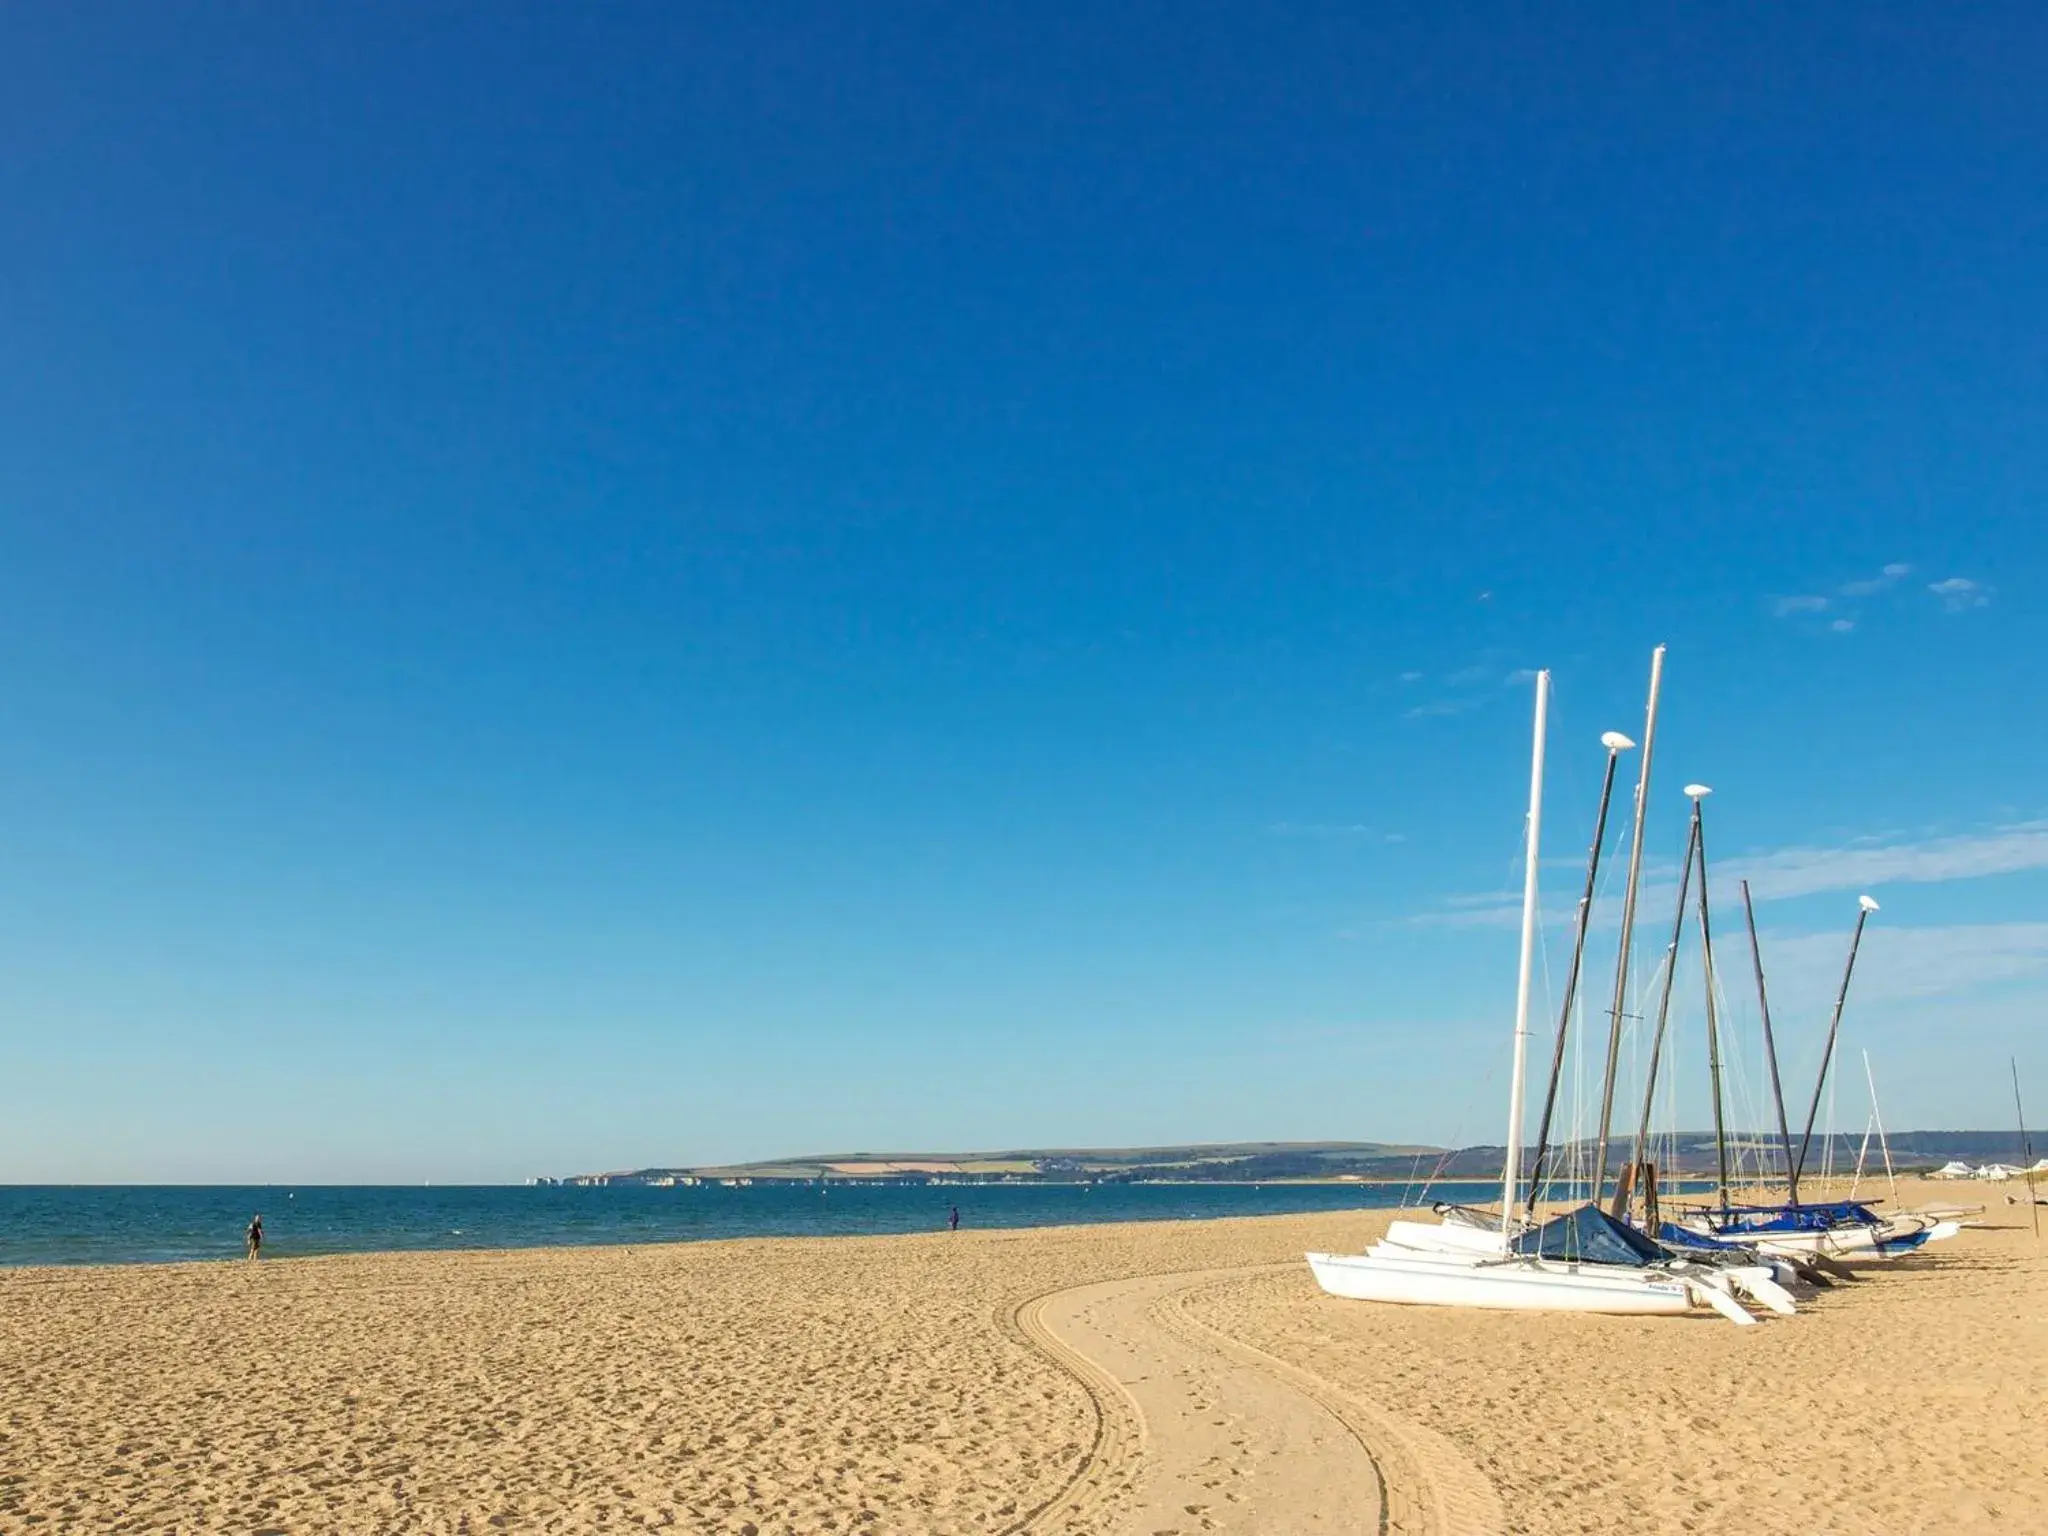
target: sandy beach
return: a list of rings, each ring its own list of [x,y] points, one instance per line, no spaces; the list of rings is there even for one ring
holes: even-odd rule
[[[1295,1531],[1388,1530],[1964,1532],[2048,1530],[2048,1474],[2027,1419],[2048,1369],[2048,1252],[1996,1186],[1906,1186],[1901,1199],[1989,1200],[1982,1230],[1802,1301],[1802,1315],[1739,1331],[1718,1320],[1640,1320],[1379,1307],[1324,1298],[1298,1260],[1303,1249],[1367,1243],[1392,1212],[834,1240],[829,1239],[3,1272],[0,1284],[0,1530],[471,1531],[650,1527],[729,1532]]]

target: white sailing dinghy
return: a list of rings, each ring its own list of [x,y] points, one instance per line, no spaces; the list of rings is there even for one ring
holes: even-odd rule
[[[1676,1268],[1656,1244],[1590,1205],[1534,1229],[1514,1217],[1519,1183],[1527,1036],[1536,929],[1540,831],[1549,673],[1537,675],[1520,955],[1502,1211],[1498,1232],[1449,1221],[1440,1228],[1413,1222],[1394,1222],[1387,1238],[1362,1255],[1307,1254],[1306,1259],[1321,1289],[1334,1296],[1379,1302],[1500,1309],[1576,1311],[1630,1315],[1682,1315],[1704,1306],[1741,1325],[1757,1321],[1719,1282]]]

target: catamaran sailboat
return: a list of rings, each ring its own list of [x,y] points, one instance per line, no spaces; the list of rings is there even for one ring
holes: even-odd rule
[[[1909,1212],[1885,1218],[1861,1202],[1841,1201],[1817,1204],[1736,1206],[1687,1212],[1678,1225],[1681,1232],[1752,1245],[1764,1251],[1849,1259],[1898,1257],[1958,1234],[1960,1222]]]
[[[1547,670],[1537,676],[1520,956],[1502,1209],[1497,1231],[1452,1218],[1436,1227],[1416,1222],[1395,1222],[1384,1239],[1363,1255],[1307,1254],[1306,1259],[1322,1290],[1337,1297],[1395,1303],[1643,1315],[1682,1315],[1699,1308],[1711,1309],[1744,1326],[1757,1321],[1734,1297],[1739,1270],[1675,1260],[1658,1244],[1589,1204],[1537,1227],[1517,1217],[1528,1023],[1536,929],[1540,831],[1549,677]],[[1743,1275],[1742,1289],[1780,1311],[1791,1311],[1791,1301],[1762,1269]]]
[[[1664,1223],[1659,1234],[1679,1243],[1689,1238],[1748,1245],[1764,1254],[1842,1259],[1892,1258],[1913,1252],[1930,1243],[1956,1236],[1960,1222],[1929,1213],[1905,1212],[1886,1218],[1856,1200],[1801,1203],[1798,1186],[1831,1063],[1865,925],[1880,904],[1862,894],[1847,963],[1832,1014],[1804,1133],[1795,1156],[1780,1097],[1777,1106],[1785,1155],[1789,1199],[1782,1204],[1728,1205],[1724,1162],[1720,1205],[1681,1211],[1677,1223]],[[1762,959],[1746,881],[1743,892],[1774,1094],[1777,1088],[1776,1061]],[[1704,908],[1705,859],[1702,848],[1699,853]]]

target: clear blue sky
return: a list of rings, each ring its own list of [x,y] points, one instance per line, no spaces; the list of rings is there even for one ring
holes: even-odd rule
[[[1880,896],[1846,1044],[1873,1053],[1891,1126],[2006,1125],[2013,1050],[2048,1114],[2048,809],[2040,659],[2048,649],[2048,18],[2028,5],[1823,11],[1213,6],[488,6],[12,6],[0,33],[0,1179],[456,1179],[819,1150],[1276,1137],[1499,1139],[1514,954],[1511,920],[1533,665],[1557,673],[1548,905],[1569,908],[1607,727],[1638,731],[1648,649],[1672,646],[1651,850],[1667,876],[1681,844],[1684,780],[1710,781],[1719,899],[1751,870],[1803,1084],[1859,888]],[[1748,963],[1729,907],[1722,970],[1741,1010]]]

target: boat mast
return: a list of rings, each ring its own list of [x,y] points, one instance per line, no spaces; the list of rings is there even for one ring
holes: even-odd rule
[[[1633,748],[1634,743],[1622,733],[1610,731],[1601,736],[1607,756],[1591,848],[1588,856],[1586,882],[1577,913],[1575,940],[1554,1042],[1550,1072],[1529,1179],[1529,1203],[1532,1209],[1537,1200],[1558,1091],[1569,1024],[1581,971],[1619,753]]]
[[[1796,1208],[1799,1202],[1797,1183],[1793,1170],[1792,1151],[1767,996],[1766,986],[1748,880],[1740,881],[1748,932],[1754,965],[1764,1045],[1788,1181],[1789,1203]]]
[[[1706,785],[1687,785],[1686,793],[1694,799],[1697,853],[1699,869],[1698,915],[1703,950],[1702,971],[1705,986],[1705,1014],[1716,1145],[1718,1198],[1724,1213],[1728,1208],[1728,1165],[1723,1106],[1723,1085],[1718,1034],[1718,1015],[1711,935],[1707,866],[1700,802],[1711,791]]]
[[[1544,669],[1536,675],[1530,794],[1525,836],[1525,870],[1508,1132],[1504,1164],[1502,1203],[1502,1234],[1511,1235],[1519,1177],[1529,1011],[1536,932],[1541,811],[1550,673]]]
[[[1823,1055],[1793,1176],[1795,1183],[1804,1166],[1824,1086],[1826,1082],[1862,934],[1869,915],[1879,909],[1879,904],[1866,894],[1859,897],[1859,914],[1853,933],[1844,975],[1832,1015]]]
[[[1660,644],[1653,649],[1643,742],[1643,751],[1635,794],[1630,856],[1623,901],[1615,982],[1610,1009],[1610,1024],[1590,1195],[1595,1205],[1599,1202],[1605,1175],[1635,917],[1644,847],[1644,825],[1658,711],[1665,646]]]
[[[1687,914],[1691,872],[1700,835],[1698,805],[1696,800],[1690,823],[1671,939],[1667,948],[1662,985],[1644,1087],[1643,1105],[1633,1146],[1632,1162],[1639,1167],[1645,1158],[1663,1041],[1665,1037],[1678,953]],[[1611,1212],[1618,1218],[1625,1214],[1624,1190],[1618,1186]]]
[[[2022,1144],[2023,1174],[2027,1187],[2027,1197],[2035,1239],[2039,1239],[2039,1207],[2035,1200],[2031,1145],[2026,1130],[2015,1058],[2009,1058],[2014,1088],[2016,1112]]]
[[[1876,1129],[1886,1169],[1888,1187],[1891,1197],[1895,1202],[1898,1197],[1894,1167],[1889,1151],[1888,1140],[1884,1129],[1868,1051],[1864,1050],[1862,1055],[1871,1102],[1871,1117]]]

